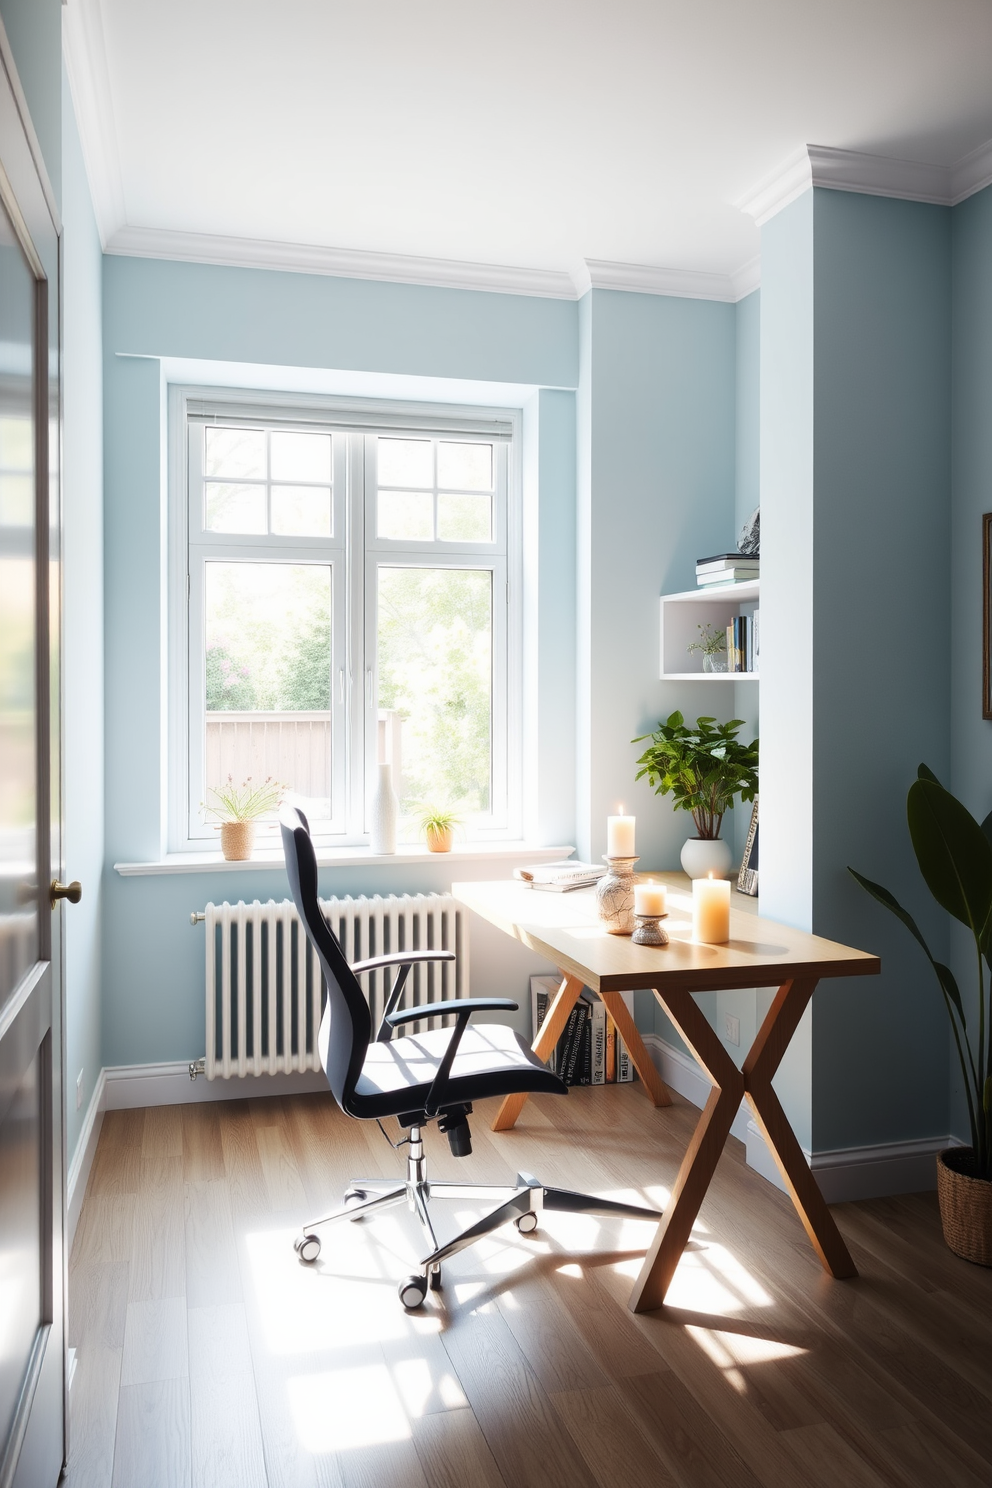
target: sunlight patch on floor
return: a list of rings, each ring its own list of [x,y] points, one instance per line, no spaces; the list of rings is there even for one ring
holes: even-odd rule
[[[694,1230],[693,1238],[698,1248],[686,1249],[681,1258],[665,1298],[666,1305],[690,1311],[719,1315],[737,1313],[750,1306],[771,1306],[773,1299],[726,1247],[710,1242],[699,1243]],[[618,1273],[635,1281],[644,1262],[634,1257],[618,1263],[612,1268]]]
[[[411,1435],[409,1420],[402,1401],[384,1364],[360,1368],[349,1368],[293,1377],[286,1384],[295,1427],[300,1441],[307,1450],[316,1455],[406,1439]]]
[[[689,1325],[686,1331],[723,1373],[729,1384],[740,1394],[746,1394],[748,1387],[746,1375],[741,1371],[749,1366],[777,1361],[803,1355],[808,1351],[799,1347],[769,1339]]]

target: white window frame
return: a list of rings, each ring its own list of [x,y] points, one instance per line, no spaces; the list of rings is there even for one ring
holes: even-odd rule
[[[173,852],[216,852],[217,836],[198,815],[203,788],[203,572],[208,559],[332,564],[332,743],[334,767],[332,819],[315,830],[315,839],[325,847],[351,848],[368,842],[366,811],[376,747],[376,578],[378,566],[481,568],[493,572],[492,814],[472,825],[470,840],[481,843],[520,839],[522,806],[522,611],[521,416],[519,410],[365,400],[170,385],[168,392],[168,632],[167,849]],[[195,430],[208,422],[266,424],[301,430],[319,428],[335,434],[334,515],[330,540],[206,532],[193,509],[198,477]],[[497,470],[493,543],[397,542],[375,537],[375,432],[440,437],[482,437],[493,440]],[[261,831],[261,840],[277,841],[275,827]]]

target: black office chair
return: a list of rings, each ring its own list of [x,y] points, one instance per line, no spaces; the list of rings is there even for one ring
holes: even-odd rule
[[[565,1082],[545,1067],[512,1029],[499,1024],[469,1025],[470,1016],[477,1011],[515,1011],[518,1004],[504,998],[462,999],[400,1010],[399,1004],[413,964],[455,960],[453,951],[407,950],[350,965],[318,906],[316,859],[305,816],[297,808],[283,807],[280,819],[289,883],[304,929],[321,962],[327,994],[319,1032],[319,1053],[333,1095],[346,1115],[379,1122],[392,1115],[409,1132],[406,1180],[356,1179],[344,1194],[345,1206],[305,1225],[294,1246],[302,1262],[315,1262],[322,1247],[316,1228],[343,1219],[351,1220],[404,1201],[418,1216],[430,1247],[419,1270],[401,1283],[398,1296],[407,1310],[421,1306],[429,1288],[440,1288],[442,1261],[512,1219],[520,1233],[533,1233],[542,1209],[626,1216],[657,1221],[663,1216],[657,1211],[545,1186],[530,1174],[518,1173],[515,1186],[428,1182],[421,1128],[436,1119],[455,1157],[471,1154],[468,1120],[475,1100],[521,1092],[567,1093]],[[496,1208],[443,1245],[438,1243],[429,1214],[429,1201],[439,1198],[469,1200],[495,1193],[506,1195]],[[393,966],[398,970],[374,1042],[369,1008],[357,974]],[[393,1040],[393,1031],[406,1023],[455,1015],[455,1026]]]

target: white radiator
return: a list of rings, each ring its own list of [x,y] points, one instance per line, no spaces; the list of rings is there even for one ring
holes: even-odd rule
[[[206,1051],[203,1068],[207,1078],[270,1074],[320,1069],[317,1040],[324,999],[324,984],[317,957],[303,933],[293,902],[255,902],[206,904]],[[449,894],[321,899],[321,908],[351,963],[402,950],[444,949],[456,952],[457,961],[418,965],[412,969],[404,991],[403,1007],[417,1006],[468,995],[469,977],[467,914]],[[371,1010],[373,1036],[397,968],[364,974],[360,980]],[[404,1031],[419,1030],[416,1023]]]

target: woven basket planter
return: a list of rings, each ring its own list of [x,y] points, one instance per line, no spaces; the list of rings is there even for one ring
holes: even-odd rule
[[[250,859],[254,847],[255,825],[254,820],[240,820],[242,821],[222,822],[220,831],[222,852],[226,861],[241,861]]]
[[[975,1159],[971,1148],[950,1148],[937,1155],[938,1198],[944,1237],[949,1248],[957,1255],[976,1264],[992,1267],[992,1180],[973,1176]]]

